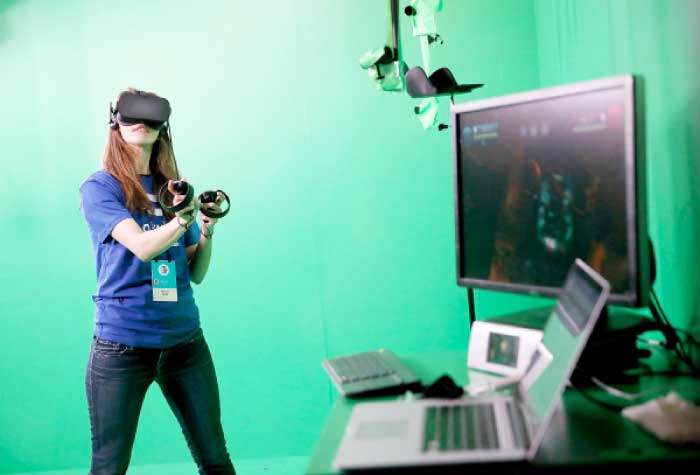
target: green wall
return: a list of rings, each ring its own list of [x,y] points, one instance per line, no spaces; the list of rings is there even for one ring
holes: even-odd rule
[[[378,93],[357,64],[360,54],[384,42],[384,4],[378,0],[258,2],[213,0],[197,7],[186,1],[0,0],[0,138],[2,242],[0,296],[4,327],[0,335],[0,473],[82,467],[89,465],[89,430],[83,380],[92,330],[94,263],[84,223],[78,209],[78,184],[98,166],[106,134],[107,102],[128,85],[157,92],[172,100],[174,141],[181,170],[198,189],[221,187],[232,195],[233,211],[217,228],[215,258],[205,284],[194,289],[221,383],[224,427],[234,459],[310,454],[336,394],[319,364],[324,358],[384,346],[400,353],[465,347],[467,338],[465,290],[455,286],[452,169],[449,132],[423,131],[411,111],[416,102],[404,94]],[[433,53],[433,66],[449,65],[459,81],[487,83],[462,101],[628,72],[640,73],[646,78],[651,236],[656,244],[659,268],[657,291],[672,321],[690,328],[698,322],[698,207],[699,13],[696,0],[447,0],[437,23],[446,43]],[[181,432],[155,386],[147,397],[134,450],[133,464],[169,463],[190,460]],[[476,296],[480,317],[542,303],[537,299],[480,291]],[[405,59],[414,67],[421,56],[404,20]],[[448,121],[447,102],[441,102],[441,119]]]
[[[83,381],[92,331],[94,264],[85,224],[78,210],[78,185],[99,163],[106,135],[107,105],[119,90],[132,86],[160,93],[173,103],[172,127],[179,166],[198,190],[218,186],[232,195],[233,211],[216,229],[215,258],[204,285],[194,288],[204,328],[216,362],[222,396],[224,428],[234,459],[310,454],[336,394],[319,363],[326,357],[383,346],[401,352],[465,347],[467,339],[465,291],[455,285],[451,146],[448,132],[423,131],[411,111],[416,102],[405,94],[378,93],[358,64],[360,54],[384,42],[384,7],[381,1],[211,1],[197,5],[187,1],[2,0],[0,4],[0,132],[2,246],[0,288],[3,327],[0,336],[0,473],[82,467],[89,465],[89,429]],[[446,44],[433,54],[434,64],[449,65],[461,81],[487,83],[472,98],[498,95],[539,86],[534,9],[530,1],[448,1],[437,21]],[[183,437],[156,386],[147,395],[132,460],[136,465],[190,460]],[[478,303],[494,311],[524,300],[483,292]],[[419,61],[418,43],[404,27],[405,53],[411,67]],[[442,103],[443,122],[448,118],[447,103]]]

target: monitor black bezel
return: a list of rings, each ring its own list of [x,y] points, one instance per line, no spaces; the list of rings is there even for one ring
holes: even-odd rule
[[[508,292],[546,297],[558,297],[562,287],[539,286],[530,284],[500,282],[466,276],[462,264],[462,248],[463,224],[461,196],[460,152],[459,139],[461,128],[459,122],[459,114],[534,102],[613,89],[622,89],[625,99],[624,113],[625,117],[625,164],[627,209],[626,216],[628,229],[634,229],[634,233],[628,233],[628,274],[633,287],[624,293],[610,293],[609,303],[629,307],[643,307],[648,304],[649,284],[649,249],[646,219],[646,187],[644,134],[642,81],[640,77],[630,74],[586,81],[452,105],[451,110],[451,123],[453,156],[455,232],[457,284],[464,287]]]

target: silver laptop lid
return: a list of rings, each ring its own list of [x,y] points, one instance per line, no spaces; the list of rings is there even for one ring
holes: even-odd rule
[[[536,380],[525,392],[525,405],[531,413],[535,427],[526,458],[533,459],[542,440],[551,417],[582,351],[607,300],[610,290],[610,285],[604,278],[580,259],[576,259],[567,275],[562,292],[545,327],[542,341],[544,345],[553,355],[553,359]]]

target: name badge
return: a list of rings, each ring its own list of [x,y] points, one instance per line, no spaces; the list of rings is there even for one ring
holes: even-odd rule
[[[177,277],[175,261],[151,261],[153,296],[153,301],[162,301],[177,302]]]

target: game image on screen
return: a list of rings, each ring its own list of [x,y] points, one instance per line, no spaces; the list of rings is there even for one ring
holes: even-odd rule
[[[487,362],[500,364],[512,367],[517,367],[517,358],[519,346],[519,338],[514,335],[508,335],[492,332],[489,336]]]
[[[461,231],[460,236],[462,277],[542,287],[560,287],[575,257],[581,258],[604,275],[610,281],[614,292],[625,293],[630,287],[627,203],[627,179],[625,153],[625,96],[622,88],[602,90],[465,112],[458,115],[457,142]]]

